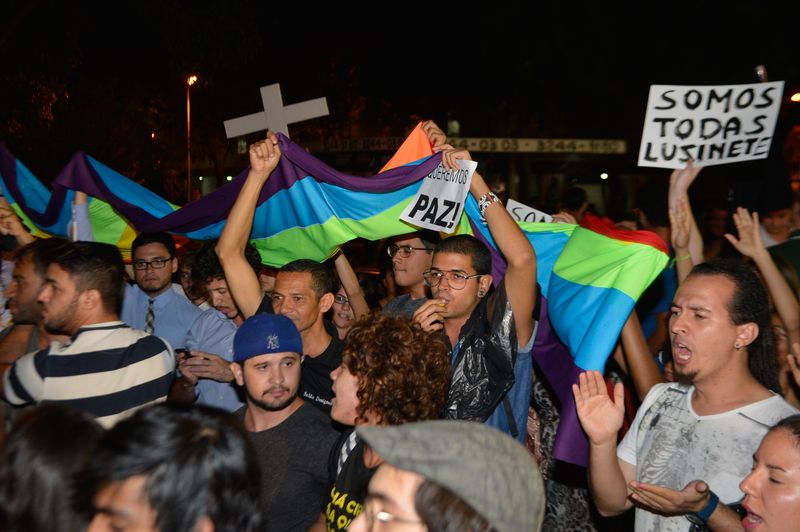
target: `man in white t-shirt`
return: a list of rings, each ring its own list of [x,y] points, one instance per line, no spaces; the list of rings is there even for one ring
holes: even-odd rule
[[[588,476],[593,498],[601,515],[617,515],[636,505],[636,531],[687,531],[695,524],[717,528],[736,524],[741,518],[726,506],[743,498],[737,484],[750,472],[753,454],[770,425],[798,411],[771,390],[779,390],[769,334],[769,307],[766,292],[754,270],[738,262],[716,262],[697,265],[679,288],[671,308],[670,332],[676,382],[655,385],[646,396],[632,424],[618,447],[616,435],[622,425],[624,409],[622,385],[616,385],[612,402],[599,371],[582,373],[579,385],[573,386],[579,418],[590,441]]]

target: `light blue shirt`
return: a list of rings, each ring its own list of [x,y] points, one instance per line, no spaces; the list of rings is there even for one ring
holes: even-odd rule
[[[517,355],[514,366],[515,382],[507,394],[518,433],[516,439],[524,444],[527,430],[528,409],[532,387],[532,351],[537,327],[526,346],[518,346]],[[511,435],[510,426],[503,400],[484,423]]]
[[[233,321],[217,310],[212,308],[203,312],[195,321],[188,334],[187,343],[187,348],[194,349],[219,356],[228,361],[233,361],[233,340],[237,327]],[[195,387],[197,395],[196,403],[210,406],[233,412],[241,408],[244,404],[240,398],[238,387],[234,381],[227,383],[215,381],[211,379],[199,379]]]
[[[72,203],[72,216],[70,224],[71,237],[74,236],[74,240],[79,241],[94,241],[93,231],[90,220],[88,203],[78,204]]]
[[[175,349],[186,347],[189,330],[202,311],[185,296],[177,293],[171,288],[156,296],[154,303],[154,329],[153,334],[166,340]],[[149,297],[150,296],[135,284],[127,286],[122,307],[121,320],[133,328],[144,329]]]

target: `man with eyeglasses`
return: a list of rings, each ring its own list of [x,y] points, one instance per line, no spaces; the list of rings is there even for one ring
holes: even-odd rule
[[[546,498],[542,478],[536,463],[524,447],[499,431],[476,423],[447,420],[433,420],[390,426],[361,425],[355,429],[358,434],[380,458],[382,463],[370,480],[363,510],[352,522],[348,530],[352,532],[365,532],[388,529],[397,530],[438,532],[446,530],[491,530],[499,532],[540,531],[543,524]]]
[[[451,357],[451,382],[445,412],[445,418],[486,422],[524,442],[531,386],[532,361],[531,354],[535,332],[534,308],[537,299],[536,256],[530,242],[479,174],[474,172],[469,192],[478,200],[481,213],[497,246],[507,261],[506,273],[492,292],[492,259],[489,249],[474,236],[460,235],[447,238],[437,245],[433,255],[431,268],[422,274],[433,295],[414,314],[413,319],[426,330],[441,330],[446,334],[453,349]],[[470,160],[470,154],[465,150],[455,150],[446,145],[438,148],[443,154],[442,162],[446,168],[456,168],[458,159]]]
[[[135,284],[126,287],[120,319],[132,327],[144,330],[167,340],[174,349],[185,348],[189,329],[202,311],[185,296],[172,289],[172,277],[178,268],[175,242],[170,234],[163,232],[141,233],[132,242],[132,261]]]
[[[390,300],[382,310],[382,314],[410,317],[427,299],[427,292],[422,273],[430,268],[432,256],[435,246],[441,239],[436,231],[428,230],[423,230],[418,232],[394,237],[387,249],[389,255],[392,259],[392,266],[396,285],[407,292]]]

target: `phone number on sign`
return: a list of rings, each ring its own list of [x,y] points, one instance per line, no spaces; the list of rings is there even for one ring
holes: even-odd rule
[[[626,154],[626,144],[625,140],[605,139],[539,139],[509,138],[448,138],[447,140],[454,148],[466,149],[472,152],[503,152],[526,153],[581,153],[604,154]]]

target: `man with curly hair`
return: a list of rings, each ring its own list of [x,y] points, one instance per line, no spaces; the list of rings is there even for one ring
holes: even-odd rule
[[[407,319],[400,317],[380,316],[359,321],[350,330],[340,366],[332,374],[334,395],[331,416],[337,422],[354,427],[361,425],[393,425],[422,420],[438,419],[446,398],[450,371],[449,346],[442,335],[428,333]],[[379,463],[379,458],[359,440],[353,428],[343,433],[331,451],[329,459],[329,476],[332,480],[327,498],[324,502],[320,519],[313,530],[335,530],[344,530],[361,511],[367,485]]]

